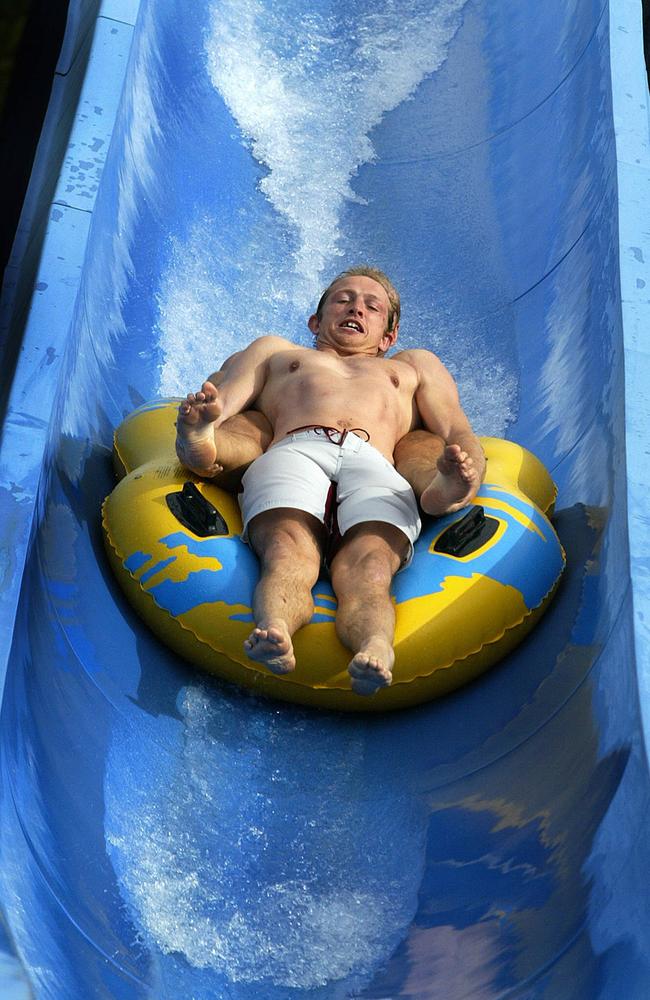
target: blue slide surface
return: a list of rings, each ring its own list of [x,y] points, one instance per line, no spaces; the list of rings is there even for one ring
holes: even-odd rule
[[[108,0],[73,4],[65,46],[5,294],[5,331],[22,338],[22,353],[5,398],[0,460],[2,670],[6,667],[1,722],[0,888],[7,959],[6,996],[56,1000],[343,1000],[354,997],[378,1000],[646,1000],[650,993],[650,795],[644,726],[650,671],[643,635],[648,563],[644,414],[629,386],[650,385],[650,357],[635,338],[648,318],[645,262],[650,246],[634,234],[650,195],[645,82],[639,90],[640,12],[624,0],[396,0]],[[103,553],[99,509],[112,484],[111,430],[141,401],[194,389],[224,358],[264,331],[311,343],[305,321],[332,275],[362,260],[384,268],[403,295],[400,345],[435,350],[454,374],[476,432],[514,439],[542,458],[560,487],[555,523],[569,560],[562,587],[542,623],[515,654],[467,689],[414,710],[370,718],[316,712],[258,700],[194,672],[158,643],[127,606]]]

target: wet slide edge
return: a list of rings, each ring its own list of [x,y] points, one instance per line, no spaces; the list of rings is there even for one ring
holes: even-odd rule
[[[650,106],[643,50],[642,6],[639,0],[610,0],[610,42],[619,203],[619,249],[625,368],[625,406],[628,524],[637,670],[646,753],[650,757],[650,539],[648,505],[650,493],[650,299],[650,229],[648,225],[648,207],[650,203]]]
[[[19,595],[37,511],[38,495],[52,412],[62,370],[61,364],[74,314],[96,194],[114,126],[140,0],[71,0],[62,50],[12,254],[5,276],[0,311],[0,325],[22,341],[15,371],[8,393],[4,425],[0,433],[0,697],[4,688]],[[95,149],[92,170],[82,179],[78,162],[89,148]],[[57,135],[65,127],[68,133],[66,146],[55,155]],[[42,207],[43,190],[54,190],[53,200]]]

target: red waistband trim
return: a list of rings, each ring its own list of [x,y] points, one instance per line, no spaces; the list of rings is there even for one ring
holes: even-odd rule
[[[305,425],[293,429],[287,432],[287,436],[291,434],[307,430],[313,430],[317,433],[321,432],[331,442],[339,446],[343,444],[347,436],[352,433],[358,436],[365,435],[362,439],[369,443],[371,435],[365,429],[361,428],[342,429],[323,425]]]

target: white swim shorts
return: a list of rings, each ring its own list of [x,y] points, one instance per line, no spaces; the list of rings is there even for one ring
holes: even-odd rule
[[[392,524],[407,536],[411,547],[402,569],[411,561],[414,543],[421,529],[418,507],[412,488],[379,451],[354,433],[327,435],[328,428],[315,428],[296,431],[271,447],[251,465],[242,478],[243,491],[239,497],[244,528],[241,538],[248,541],[248,526],[252,518],[267,510],[281,508],[299,509],[312,514],[328,527],[331,537],[342,536],[355,525],[370,521],[378,521]],[[336,523],[329,518],[332,500],[336,501]]]

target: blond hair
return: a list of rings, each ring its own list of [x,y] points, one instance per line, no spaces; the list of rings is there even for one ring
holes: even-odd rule
[[[361,265],[345,270],[333,279],[322,294],[317,307],[316,314],[320,321],[325,302],[334,285],[343,278],[358,276],[368,277],[379,283],[387,293],[389,304],[387,332],[393,331],[399,322],[401,306],[399,293],[385,273],[379,269],[369,266]]]

